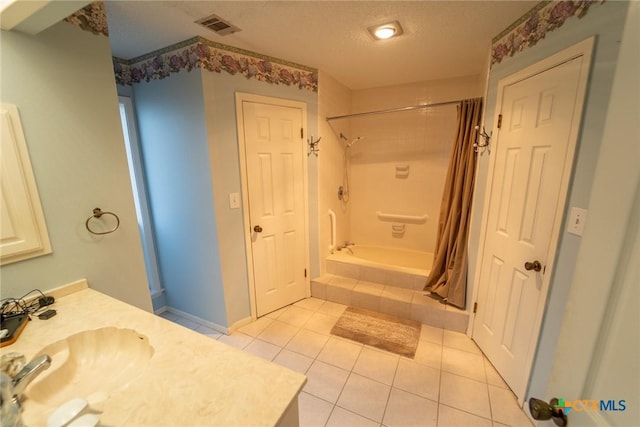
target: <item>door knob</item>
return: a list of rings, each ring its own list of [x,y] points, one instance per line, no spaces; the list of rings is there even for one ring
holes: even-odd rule
[[[257,225],[255,227],[254,225],[253,231],[257,233],[261,233],[263,230],[261,226]]]
[[[529,409],[532,416],[535,420],[547,420],[552,419],[557,426],[562,427],[567,426],[568,420],[564,410],[558,406],[559,402],[558,398],[552,398],[549,404],[539,399],[531,397],[529,400]]]
[[[537,272],[541,271],[542,267],[541,263],[538,261],[536,260],[532,262],[525,262],[524,266],[526,270],[533,270]]]

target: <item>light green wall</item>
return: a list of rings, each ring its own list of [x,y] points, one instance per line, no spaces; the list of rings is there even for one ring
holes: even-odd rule
[[[628,3],[615,1],[592,6],[587,15],[580,19],[574,17],[565,22],[563,26],[547,35],[534,46],[505,59],[490,70],[486,100],[485,126],[489,132],[494,121],[498,83],[501,79],[587,38],[596,36],[592,68],[586,98],[571,182],[566,206],[567,210],[574,206],[587,209],[602,140],[606,115]],[[582,239],[566,233],[566,212],[560,237],[544,320],[527,396],[543,396],[548,382],[555,349],[574,272],[574,267]],[[488,170],[489,156],[479,157],[470,240],[470,258],[469,279],[474,280],[478,266],[475,262],[480,238],[480,225]],[[477,299],[468,299],[470,305]]]
[[[94,35],[63,21],[34,37],[15,32],[1,31],[1,102],[16,104],[19,110],[53,249],[52,254],[0,267],[2,297],[18,297],[35,288],[46,290],[84,278],[88,280],[90,287],[148,311],[151,306],[141,244],[133,201],[111,61],[109,41],[106,37]],[[101,236],[90,235],[85,228],[85,221],[96,206],[117,213],[121,221],[120,228],[112,234]]]
[[[141,150],[143,161],[159,266],[168,306],[212,323],[216,327],[228,327],[220,264],[220,254],[225,248],[219,244],[212,188],[212,170],[210,165],[204,109],[204,94],[202,86],[202,69],[173,74],[169,78],[136,84],[133,89]]]

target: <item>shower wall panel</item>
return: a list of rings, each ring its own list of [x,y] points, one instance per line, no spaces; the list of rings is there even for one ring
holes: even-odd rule
[[[390,113],[350,119],[352,138],[359,136],[365,138],[349,148],[351,194],[349,203],[351,216],[350,236],[354,242],[371,245],[396,247],[433,252],[435,248],[440,204],[452,146],[456,133],[457,119],[456,104],[413,111]],[[482,86],[479,75],[459,78],[424,82],[413,84],[363,90],[353,92],[352,112],[372,111],[399,107],[454,100],[481,96]],[[402,233],[394,231],[394,222],[380,221],[376,212],[415,216],[428,215],[428,220],[423,224],[406,223]]]

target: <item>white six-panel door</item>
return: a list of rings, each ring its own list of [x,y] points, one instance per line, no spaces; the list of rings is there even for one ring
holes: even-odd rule
[[[303,123],[303,112],[301,108],[242,100],[242,107],[246,169],[250,224],[256,311],[258,317],[304,298],[307,293],[306,253],[307,247],[305,232],[304,163],[305,155],[302,131]]]
[[[473,330],[473,338],[521,401],[526,388],[533,349],[536,343],[541,313],[545,303],[548,268],[553,261],[556,242],[553,236],[561,221],[566,191],[567,171],[571,166],[575,137],[575,129],[580,120],[584,57],[580,56],[504,86],[497,107],[503,116],[494,155],[492,177],[489,189],[488,206],[485,210],[484,245],[480,268],[478,301]]]

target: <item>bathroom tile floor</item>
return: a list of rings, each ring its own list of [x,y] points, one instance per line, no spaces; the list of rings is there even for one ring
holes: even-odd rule
[[[314,298],[308,298],[263,317],[226,336],[197,323],[168,312],[161,314],[164,318],[228,344],[307,375],[308,380],[299,398],[300,427],[410,426],[469,427],[532,426],[510,390],[473,341],[464,334],[430,326],[423,325],[419,344],[414,360],[330,335],[330,330],[346,306]]]

